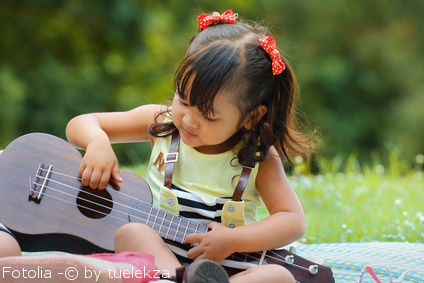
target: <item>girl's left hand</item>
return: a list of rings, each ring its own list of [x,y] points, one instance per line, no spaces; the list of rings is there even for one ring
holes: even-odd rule
[[[187,257],[197,260],[200,259],[209,259],[218,262],[224,259],[230,255],[234,252],[232,249],[234,245],[230,243],[234,231],[231,231],[232,229],[225,226],[216,222],[212,222],[208,224],[208,228],[212,230],[204,234],[190,234],[186,236],[186,243],[199,243],[187,252]]]

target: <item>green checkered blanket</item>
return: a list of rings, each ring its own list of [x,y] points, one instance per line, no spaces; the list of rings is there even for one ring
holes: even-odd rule
[[[384,283],[389,282],[424,282],[424,243],[377,242],[349,243],[311,244],[306,245],[297,242],[292,244],[296,249],[296,253],[301,256],[331,267],[336,283],[369,282],[380,282]]]
[[[375,242],[351,243],[304,244],[296,242],[290,245],[296,248],[296,254],[321,264],[331,267],[336,283],[352,283],[356,282],[369,283],[369,282],[376,283],[400,283],[419,282],[424,283],[424,243]],[[40,253],[24,253],[24,255],[32,255]],[[54,254],[58,252],[46,252]]]

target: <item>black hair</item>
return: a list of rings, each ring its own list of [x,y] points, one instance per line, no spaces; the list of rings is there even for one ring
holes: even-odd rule
[[[213,102],[217,93],[224,90],[233,93],[232,100],[238,107],[241,113],[240,126],[248,115],[252,122],[249,130],[242,128],[236,133],[243,144],[237,153],[238,162],[242,165],[252,166],[256,162],[266,159],[270,147],[274,145],[282,160],[288,160],[291,164],[290,156],[299,155],[305,155],[309,158],[313,146],[311,142],[312,135],[307,136],[298,132],[295,111],[295,100],[297,89],[296,79],[287,60],[282,57],[286,67],[281,74],[273,75],[271,58],[260,45],[259,39],[268,35],[268,31],[265,27],[255,24],[239,21],[233,24],[224,23],[212,25],[194,35],[190,41],[186,56],[179,66],[174,78],[174,87],[177,94],[184,100],[188,97],[190,106],[196,106],[206,117],[213,113]],[[152,124],[148,131],[154,136],[161,137],[169,135],[176,127],[171,123],[159,123],[156,118],[156,123]],[[263,105],[268,110],[263,117],[259,118],[258,108]],[[158,113],[157,118],[164,113]]]

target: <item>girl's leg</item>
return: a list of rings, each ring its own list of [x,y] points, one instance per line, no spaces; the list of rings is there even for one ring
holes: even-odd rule
[[[278,282],[285,283],[294,283],[295,281],[292,275],[287,269],[282,266],[274,264],[266,264],[247,269],[247,270],[236,274],[230,277],[230,282],[234,283],[259,282],[263,282],[263,283],[267,282],[274,283]]]
[[[161,237],[156,232],[146,225],[139,223],[129,223],[120,227],[116,233],[114,241],[115,252],[130,251],[134,251],[148,253],[154,255],[156,264],[163,274],[175,276],[175,270],[181,266],[178,260],[165,244]]]
[[[0,257],[15,256],[20,256],[21,254],[21,250],[19,245],[15,238],[10,234],[4,230],[3,230],[0,225]]]
[[[0,257],[13,256],[20,256],[21,254],[21,250],[19,245],[15,238],[13,237],[11,233],[4,225],[0,223]],[[0,156],[2,153],[4,151],[0,149]]]

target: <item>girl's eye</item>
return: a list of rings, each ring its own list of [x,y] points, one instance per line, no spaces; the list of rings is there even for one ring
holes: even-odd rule
[[[183,106],[187,106],[189,105],[180,99],[179,101],[181,105],[182,104]]]
[[[205,116],[205,118],[209,121],[216,121],[217,119],[212,118],[208,117]]]

